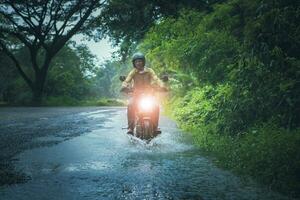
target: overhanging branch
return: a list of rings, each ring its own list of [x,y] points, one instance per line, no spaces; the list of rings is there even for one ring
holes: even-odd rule
[[[54,41],[52,45],[53,49],[52,55],[55,55],[65,44],[74,34],[79,31],[82,26],[86,21],[95,7],[95,6],[99,1],[97,0],[93,0],[89,7],[85,13],[82,17],[77,23],[67,34],[62,36],[60,35],[56,35]]]
[[[33,84],[32,82],[25,73],[22,69],[17,59],[16,58],[1,41],[0,40],[0,45],[3,51],[15,64],[15,66],[21,75],[22,77],[31,88],[33,88]]]
[[[12,31],[7,29],[3,28],[0,27],[0,31],[8,34],[14,36],[20,40],[20,42],[21,42],[26,46],[29,48],[33,47],[31,46],[33,45],[29,42],[27,40],[21,33]]]

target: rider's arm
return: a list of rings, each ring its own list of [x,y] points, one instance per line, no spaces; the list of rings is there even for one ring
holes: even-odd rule
[[[130,72],[126,78],[123,82],[122,84],[122,88],[127,88],[131,86],[131,84],[133,77],[136,72],[136,70],[134,69],[131,71]]]
[[[151,76],[153,83],[157,84],[159,87],[164,88],[166,87],[164,83],[160,80],[152,69],[148,68],[151,75]]]

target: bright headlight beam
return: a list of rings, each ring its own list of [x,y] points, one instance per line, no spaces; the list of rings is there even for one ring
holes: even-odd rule
[[[149,110],[153,108],[154,104],[154,99],[150,97],[145,97],[141,99],[139,105],[141,109],[145,110]]]

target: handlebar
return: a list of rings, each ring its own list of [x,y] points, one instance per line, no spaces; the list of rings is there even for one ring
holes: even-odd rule
[[[151,87],[141,90],[137,90],[133,88],[127,88],[129,87],[123,88],[119,91],[122,92],[129,94],[132,93],[143,93],[148,91],[153,92],[168,92],[168,89],[163,87],[155,86],[151,86]]]
[[[134,89],[133,91],[133,88],[131,88],[125,87],[121,89],[120,92],[129,93],[133,93]]]

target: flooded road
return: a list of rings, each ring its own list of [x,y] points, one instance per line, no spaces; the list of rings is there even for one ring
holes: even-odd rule
[[[14,156],[14,166],[28,176],[29,180],[21,184],[6,185],[0,187],[0,199],[23,199],[33,200],[38,199],[208,199],[235,199],[239,200],[246,199],[288,199],[250,181],[243,181],[229,172],[219,169],[208,159],[202,156],[200,151],[192,145],[190,138],[179,130],[174,122],[164,117],[161,118],[160,126],[162,130],[162,134],[153,140],[149,145],[129,137],[121,128],[126,125],[126,110],[122,108],[97,108],[99,109],[73,114],[95,122],[99,121],[100,126],[94,128],[89,131],[66,140],[58,134],[49,135],[38,137],[34,140],[53,143],[54,145],[38,147],[24,151]]]

